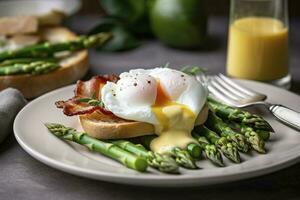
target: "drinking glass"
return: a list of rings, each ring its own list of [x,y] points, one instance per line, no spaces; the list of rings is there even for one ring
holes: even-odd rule
[[[287,0],[231,0],[230,11],[230,19],[228,45],[227,60],[227,74],[232,77],[268,82],[272,83],[276,85],[288,88],[290,86],[291,78],[289,73],[288,38],[289,29],[288,24],[288,17]]]

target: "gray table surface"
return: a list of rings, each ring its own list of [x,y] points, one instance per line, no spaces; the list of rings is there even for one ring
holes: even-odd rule
[[[87,179],[67,174],[49,167],[34,159],[23,150],[16,141],[12,134],[0,147],[0,200],[20,199],[24,200],[31,199],[107,199],[109,200],[122,199],[226,199],[252,199],[266,199],[270,200],[275,199],[300,199],[300,163],[286,169],[267,175],[256,178],[221,185],[206,187],[184,188],[176,189],[150,188],[115,184]],[[227,29],[227,21],[223,18],[210,18],[210,22],[209,31],[212,43],[208,49],[200,51],[186,51],[171,49],[156,41],[145,41],[142,47],[129,52],[117,53],[102,53],[91,51],[90,58],[91,67],[89,75],[112,72],[117,73],[135,67],[145,67],[158,66],[168,62],[173,66],[178,66],[186,64],[195,64],[207,67],[211,73],[224,72],[226,55]],[[293,76],[293,82],[292,91],[300,94],[300,20],[295,19],[291,21],[290,70]],[[98,22],[98,16],[76,16],[67,23],[74,30],[81,33],[86,31]]]

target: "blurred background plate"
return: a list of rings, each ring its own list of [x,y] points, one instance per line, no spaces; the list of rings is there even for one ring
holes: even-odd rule
[[[27,15],[39,15],[47,13],[51,11],[52,10],[58,10],[63,12],[68,16],[75,14],[81,7],[81,1],[79,0],[3,0],[5,1],[0,1],[0,17],[6,16]]]

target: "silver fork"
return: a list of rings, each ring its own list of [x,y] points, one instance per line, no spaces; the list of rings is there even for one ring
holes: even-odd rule
[[[278,104],[273,104],[266,102],[267,96],[244,87],[236,83],[229,78],[222,74],[218,74],[220,75],[212,76],[208,78],[202,75],[196,75],[197,80],[205,84],[208,88],[209,92],[219,99],[225,103],[230,105],[234,107],[242,108],[257,105],[262,105],[266,106],[271,113],[281,122],[299,131],[300,131],[300,113],[285,106]]]

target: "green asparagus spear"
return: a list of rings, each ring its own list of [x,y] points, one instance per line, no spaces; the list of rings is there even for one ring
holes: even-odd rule
[[[57,59],[53,58],[18,58],[14,59],[9,59],[4,61],[0,63],[0,67],[11,66],[15,64],[28,64],[39,61],[48,62],[57,63],[58,61]]]
[[[177,163],[182,166],[189,169],[198,169],[198,168],[193,157],[191,156],[187,150],[178,148],[179,147],[175,147],[170,153],[170,155],[172,155]]]
[[[204,137],[197,134],[193,131],[193,136],[199,143],[199,144],[204,151],[207,158],[214,164],[218,166],[224,166],[222,156],[218,149],[217,148],[214,144],[210,144],[208,140]]]
[[[242,110],[240,109],[231,107],[221,103],[217,101],[211,97],[208,97],[208,101],[211,108],[213,108],[214,112],[219,116],[226,119],[235,121],[246,124],[255,128],[256,129],[266,130],[267,131],[274,132],[274,131],[268,122],[266,121],[261,117]]]
[[[270,136],[270,132],[269,131],[259,130],[255,130],[258,135],[265,141],[269,140]]]
[[[249,146],[245,137],[241,134],[236,132],[228,125],[222,121],[222,119],[217,116],[211,111],[209,111],[208,118],[205,124],[207,127],[216,132],[222,136],[227,138],[230,141],[234,142],[234,143],[238,149],[239,150],[243,152],[248,152],[249,148]]]
[[[0,53],[0,61],[3,61],[8,59],[21,58],[43,58],[52,57],[55,53],[63,51],[70,51],[72,52],[84,49],[102,45],[103,44],[110,39],[112,35],[109,33],[98,33],[98,34],[87,36],[82,36],[78,38],[75,40],[56,43],[51,43],[47,42],[39,44],[27,46],[23,48],[15,50],[11,50],[5,51]]]
[[[193,143],[190,143],[189,145],[188,143],[187,150],[192,157],[196,159],[200,159],[201,157],[202,152],[202,148],[197,144]]]
[[[251,145],[253,149],[260,153],[266,153],[266,151],[264,147],[265,146],[265,142],[264,141],[255,130],[251,127],[244,124],[240,124],[240,132],[244,134],[248,141]]]
[[[169,152],[167,153],[170,155],[175,159],[176,163],[183,167],[190,169],[196,169],[198,168],[193,157],[190,155],[188,150],[178,148],[174,148]],[[146,148],[150,149],[150,144],[153,139],[157,137],[153,135],[149,135],[151,136],[144,136],[140,137],[135,140],[136,141],[139,143],[142,143]],[[200,148],[199,146],[196,148]],[[192,145],[192,146],[196,147],[193,145]]]
[[[266,153],[266,151],[264,147],[265,146],[265,142],[263,138],[260,135],[254,128],[245,124],[238,123],[231,121],[227,121],[227,124],[237,130],[244,135],[251,146],[254,150],[260,153]],[[259,131],[263,133],[267,131]]]
[[[35,68],[34,69],[32,72],[33,75],[44,74],[48,73],[55,70],[56,69],[60,67],[58,64],[54,63],[50,64],[52,63],[47,63],[42,64],[38,66]]]
[[[98,152],[119,162],[130,168],[140,171],[146,171],[148,165],[146,159],[135,155],[111,143],[101,141],[96,139],[89,136],[83,132],[79,132],[72,128],[66,127],[64,125],[53,123],[46,123],[45,125],[51,133],[62,139],[72,141],[84,145],[92,151]]]
[[[123,149],[128,151],[136,155],[144,158],[147,159],[149,166],[153,167],[163,172],[170,173],[178,173],[178,166],[173,158],[167,155],[161,155],[161,154],[146,150],[142,145],[137,145],[129,141],[121,140],[118,140],[114,141],[109,141],[112,143],[118,146]]]
[[[47,73],[56,69],[60,67],[57,63],[41,61],[37,61],[27,64],[14,64],[10,66],[8,66],[0,67],[0,75],[6,75],[25,74],[31,74],[35,75],[38,74],[42,74]]]
[[[187,148],[188,153],[194,158],[199,159],[201,157],[201,153],[202,149],[199,145],[193,143],[189,143],[191,144],[188,144],[186,150]],[[150,136],[146,136],[140,137],[140,141],[138,141],[142,143],[148,148],[150,148],[150,144],[153,139],[157,137],[153,135]]]
[[[217,146],[224,155],[226,157],[232,161],[236,163],[240,163],[240,156],[236,147],[229,141],[224,137],[221,137],[216,133],[208,129],[207,127],[203,126],[198,126],[194,128],[193,134],[195,137],[204,136],[209,141],[213,144]]]

